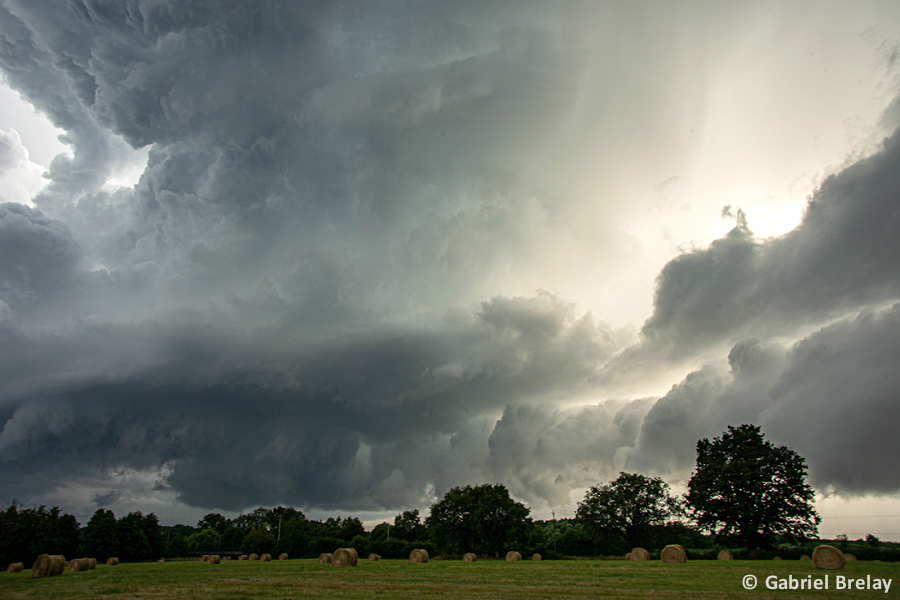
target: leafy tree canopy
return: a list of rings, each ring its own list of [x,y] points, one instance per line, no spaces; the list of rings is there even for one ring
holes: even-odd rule
[[[688,484],[687,500],[700,527],[733,540],[748,548],[748,556],[755,558],[757,549],[769,547],[773,538],[779,535],[799,540],[815,537],[820,519],[813,506],[814,492],[806,482],[806,461],[791,449],[765,441],[759,427],[745,424],[736,428],[731,426],[720,438],[702,439],[697,443],[697,466]]]
[[[604,485],[598,485],[591,487],[578,507],[576,517],[579,522],[583,523],[587,532],[596,538],[602,538],[611,533],[619,534],[628,546],[654,546],[649,539],[652,529],[664,524],[681,514],[680,502],[669,494],[669,486],[661,478],[653,478],[642,475],[621,472],[618,478]]]
[[[221,535],[231,523],[231,521],[219,513],[210,513],[203,517],[197,524],[197,528],[201,530],[208,529],[214,530]]]
[[[419,512],[417,509],[405,511],[395,517],[393,530],[391,534],[393,538],[410,541],[416,541],[425,539],[427,532],[425,525],[420,519]]]
[[[497,555],[527,541],[531,526],[530,510],[522,504],[513,500],[504,485],[486,485],[459,487],[449,490],[441,500],[431,506],[431,515],[425,520],[429,533],[441,551],[459,554],[467,552]]]

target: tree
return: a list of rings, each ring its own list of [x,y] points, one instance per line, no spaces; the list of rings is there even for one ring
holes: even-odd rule
[[[114,514],[111,510],[98,509],[91,518],[82,532],[82,555],[94,557],[101,562],[105,562],[108,557],[113,556],[119,557],[119,544],[117,524]]]
[[[214,530],[221,535],[231,523],[231,521],[219,513],[209,513],[200,520],[197,525],[197,528],[201,530],[208,529]]]
[[[680,514],[680,505],[677,499],[669,495],[669,486],[661,478],[651,478],[643,475],[621,472],[618,478],[604,485],[597,485],[590,488],[576,510],[576,518],[595,539],[606,538],[612,533],[620,536],[627,546],[654,546],[650,539],[653,530],[669,521]]]
[[[133,562],[147,559],[152,557],[153,550],[145,530],[144,517],[139,510],[128,514],[117,522],[117,534],[119,546],[119,558],[124,561]]]
[[[449,490],[441,500],[431,506],[431,515],[425,520],[429,533],[441,552],[461,554],[467,552],[498,555],[526,542],[531,528],[530,512],[527,507],[511,498],[504,485],[486,485],[459,487]]]
[[[748,556],[755,559],[758,548],[769,548],[773,537],[781,535],[796,541],[815,537],[820,519],[813,506],[814,492],[806,482],[806,461],[791,449],[764,441],[759,427],[745,424],[736,428],[729,426],[727,432],[711,441],[705,438],[698,441],[696,470],[689,481],[687,499],[699,526],[721,537],[731,538],[748,549]]]
[[[391,533],[392,537],[403,540],[412,541],[417,541],[425,538],[427,531],[424,525],[420,520],[419,511],[416,509],[405,511],[395,517],[393,529]]]
[[[192,534],[188,539],[188,543],[191,550],[209,550],[222,549],[221,537],[214,529],[205,529],[200,532]]]

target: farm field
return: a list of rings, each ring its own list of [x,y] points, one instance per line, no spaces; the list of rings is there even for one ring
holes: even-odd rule
[[[490,598],[519,599],[558,598],[575,599],[605,597],[627,598],[648,597],[730,598],[864,598],[900,596],[900,564],[856,562],[843,571],[816,571],[808,561],[697,561],[671,566],[658,561],[642,562],[580,560],[507,563],[503,561],[481,561],[474,563],[435,560],[427,564],[413,564],[406,560],[361,561],[356,568],[337,568],[318,564],[312,559],[269,562],[226,561],[219,565],[208,565],[197,561],[126,564],[113,567],[99,564],[96,570],[32,580],[30,568],[20,573],[0,573],[0,598],[5,599],[189,599],[218,600],[320,598],[356,599],[371,598],[461,599]],[[821,579],[829,575],[830,590],[766,590],[765,578],[770,576]],[[835,590],[835,576],[894,580],[887,595],[881,590]],[[745,590],[741,579],[751,573],[759,581],[755,590]]]

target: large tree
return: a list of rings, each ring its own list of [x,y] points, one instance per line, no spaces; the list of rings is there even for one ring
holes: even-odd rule
[[[82,555],[94,557],[99,561],[104,563],[109,556],[119,556],[119,542],[116,519],[112,510],[98,509],[91,518],[82,532]]]
[[[621,472],[617,478],[604,485],[597,485],[590,488],[576,510],[576,518],[595,539],[603,538],[612,534],[620,536],[628,546],[654,546],[650,539],[652,531],[670,521],[680,513],[680,506],[678,500],[669,494],[669,486],[661,478],[653,478],[638,474]]]
[[[480,486],[456,487],[447,492],[444,498],[431,506],[431,513],[426,522],[429,533],[442,552],[461,554],[467,552],[498,555],[526,542],[531,528],[530,512],[527,507],[511,498],[505,486],[485,484]]]
[[[736,428],[731,426],[720,438],[702,439],[697,443],[697,466],[688,484],[687,500],[700,527],[746,547],[751,558],[756,558],[757,549],[769,547],[773,538],[780,535],[799,540],[815,537],[820,519],[813,506],[814,492],[805,480],[807,468],[804,459],[791,449],[765,441],[759,427],[745,424]]]

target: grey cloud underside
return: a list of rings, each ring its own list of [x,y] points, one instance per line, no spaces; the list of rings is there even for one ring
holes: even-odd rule
[[[896,392],[897,309],[877,308],[898,300],[899,145],[895,135],[881,151],[827,180],[815,194],[802,225],[784,237],[761,241],[741,227],[706,248],[671,260],[659,276],[655,308],[638,345],[624,346],[618,333],[552,293],[499,294],[494,290],[525,280],[544,249],[575,238],[563,202],[524,176],[549,155],[575,109],[583,52],[565,47],[551,19],[529,25],[516,11],[540,17],[543,3],[510,11],[452,4],[384,5],[374,12],[355,5],[276,3],[71,2],[61,6],[8,0],[0,2],[0,65],[8,81],[63,129],[75,154],[55,158],[35,208],[6,203],[0,211],[0,497],[37,498],[67,481],[127,468],[160,471],[157,487],[174,491],[186,505],[233,510],[274,503],[353,509],[420,507],[453,485],[499,480],[534,506],[566,504],[571,489],[589,486],[625,467],[681,478],[692,466],[697,438],[718,435],[728,423],[759,422],[776,442],[789,444],[809,459],[815,484],[849,492],[899,490],[887,431]],[[699,368],[660,399],[610,400],[614,383],[702,353],[712,346],[729,360]],[[151,144],[146,170],[134,188],[106,189],[102,185],[133,147]],[[820,444],[827,438],[872,441],[838,453]],[[774,338],[812,330],[796,347]],[[93,495],[92,506],[121,498],[112,491]]]
[[[839,316],[851,310],[895,299],[900,295],[900,169],[900,132],[885,140],[883,150],[826,179],[809,201],[802,223],[794,230],[773,240],[757,240],[746,226],[739,226],[706,249],[685,254],[668,263],[658,277],[654,313],[644,326],[643,333],[654,344],[666,345],[672,357],[692,354],[711,344],[731,341],[750,335],[762,336],[787,335],[808,325]]]

